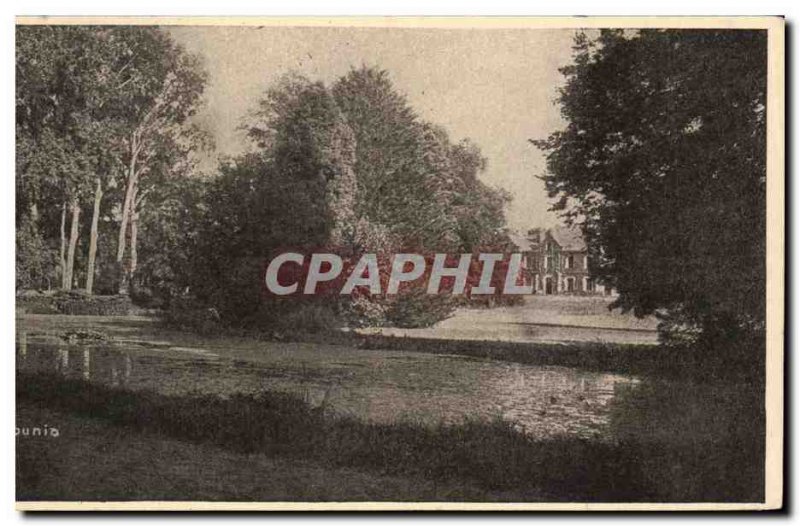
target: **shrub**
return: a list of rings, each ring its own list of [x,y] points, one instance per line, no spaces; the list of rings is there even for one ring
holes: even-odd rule
[[[196,301],[190,298],[173,298],[168,309],[162,312],[162,319],[169,325],[182,330],[190,330],[205,334],[218,332],[221,328],[220,317],[216,309],[207,307]]]
[[[16,232],[16,258],[15,262],[16,278],[16,285],[18,289],[47,289],[56,284],[57,255],[53,249],[47,246],[45,241],[38,231],[33,221],[26,217],[21,220]]]
[[[168,299],[161,290],[155,290],[148,287],[143,287],[137,286],[135,287],[131,287],[130,293],[131,299],[134,304],[143,308],[154,309],[160,309],[165,307],[168,303]]]
[[[342,318],[349,327],[377,327],[385,325],[387,321],[387,306],[375,298],[364,296],[355,296],[342,306]]]
[[[55,302],[59,313],[70,315],[90,315],[113,316],[121,316],[130,314],[133,308],[133,304],[127,295],[94,296],[78,291],[55,294]]]
[[[115,261],[107,261],[101,266],[95,277],[93,293],[100,295],[114,295],[118,293],[125,272],[122,265]]]
[[[38,294],[27,292],[17,296],[17,304],[26,312],[36,314],[96,315],[103,316],[122,316],[130,314],[133,309],[133,305],[129,297],[125,295],[93,296],[81,291],[60,291],[50,294]]]
[[[524,304],[524,299],[522,295],[516,295],[495,294],[491,295],[487,295],[461,296],[457,301],[458,305],[470,308],[485,308],[487,309],[496,307],[517,306]]]
[[[455,308],[455,301],[451,296],[427,294],[424,289],[412,289],[395,297],[393,301],[388,305],[386,316],[389,323],[397,327],[410,328],[428,327],[451,316]]]
[[[59,312],[55,303],[53,294],[41,293],[36,291],[28,290],[17,294],[16,303],[17,308],[26,313],[35,314],[58,314]]]
[[[338,328],[341,324],[341,319],[334,312],[333,306],[317,303],[299,305],[296,309],[287,312],[275,319],[274,327],[278,330],[289,332],[296,331],[323,332]]]

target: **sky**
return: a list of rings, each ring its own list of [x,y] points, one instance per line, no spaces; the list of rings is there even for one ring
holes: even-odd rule
[[[507,209],[508,226],[519,230],[558,225],[558,217],[547,210],[550,205],[542,182],[535,176],[543,174],[544,157],[528,140],[543,138],[564,125],[554,101],[563,79],[557,68],[570,63],[573,29],[443,29],[403,28],[178,26],[168,30],[189,51],[201,57],[210,76],[206,92],[207,105],[197,117],[213,133],[219,154],[232,155],[242,152],[248,143],[237,128],[262,93],[282,76],[292,71],[329,84],[355,66],[378,66],[388,71],[395,88],[402,92],[421,118],[446,127],[454,142],[466,137],[478,144],[489,163],[481,179],[489,185],[507,190],[513,198]]]

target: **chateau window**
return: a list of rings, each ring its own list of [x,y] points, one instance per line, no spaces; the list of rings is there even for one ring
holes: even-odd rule
[[[574,261],[573,260],[573,255],[569,255],[565,257],[565,268],[568,269],[572,269]]]
[[[583,267],[584,269],[588,269],[588,255],[584,255],[583,258]]]

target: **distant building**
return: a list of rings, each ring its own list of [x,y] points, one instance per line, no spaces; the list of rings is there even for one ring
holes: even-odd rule
[[[581,233],[573,229],[562,227],[547,229],[538,228],[529,230],[526,234],[512,233],[511,238],[524,255],[523,259],[525,284],[533,284],[535,294],[591,295],[613,295],[615,291],[595,282],[589,275],[588,249]]]

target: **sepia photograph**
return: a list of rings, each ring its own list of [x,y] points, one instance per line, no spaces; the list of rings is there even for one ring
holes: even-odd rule
[[[326,18],[99,18],[17,17],[15,28],[15,491],[18,510],[763,510],[783,506],[784,178],[784,19],[779,17],[660,18],[352,17]]]

